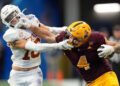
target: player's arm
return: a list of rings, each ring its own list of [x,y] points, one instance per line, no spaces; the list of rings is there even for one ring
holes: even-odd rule
[[[32,25],[36,25],[38,22],[39,24],[39,27],[43,27],[41,28],[48,30],[54,34],[57,34],[61,32],[66,30],[67,28],[67,26],[61,27],[53,27],[47,26],[41,23],[40,22],[36,16],[32,14],[29,14],[28,17],[29,19],[29,17],[33,19],[34,20],[36,21],[32,22]],[[37,26],[38,26],[38,25],[37,25]]]
[[[67,26],[61,27],[52,27],[45,25],[41,23],[40,22],[37,17],[33,14],[29,14],[28,16],[27,14],[27,18],[31,20],[33,20],[32,25],[37,25],[38,26],[43,28],[44,29],[48,30],[54,34],[57,34],[61,32],[66,30],[67,28]],[[39,24],[40,25],[38,25],[38,24]]]
[[[24,39],[17,41],[15,41],[13,46],[12,47],[22,48],[25,49],[33,51],[42,52],[50,51],[58,49],[62,49],[67,50],[65,49],[70,49],[74,46],[69,45],[68,42],[70,40],[65,40],[61,42],[57,43],[39,43],[37,44],[31,41],[28,41]]]
[[[36,27],[37,26],[31,25],[29,29],[40,38],[41,38],[51,43],[56,42],[55,39],[56,36],[54,34],[60,33],[59,32],[64,31],[66,30],[67,27],[57,28],[57,27],[49,27],[43,24],[40,24],[40,27]],[[55,33],[53,34],[53,33]],[[52,32],[52,33],[51,33]]]
[[[40,27],[42,27],[42,28],[47,30],[53,33],[54,34],[59,34],[61,32],[66,30],[67,28],[67,26],[59,27],[53,27],[47,26],[41,23],[40,22]]]
[[[101,45],[100,49],[99,47],[97,51],[100,53],[98,53],[99,57],[103,58],[107,58],[111,56],[112,55],[114,54],[112,53],[120,53],[120,43],[119,43],[112,41],[106,41],[106,44]]]
[[[52,33],[50,32],[48,27],[43,25],[42,25],[39,27],[37,27],[33,25],[31,25],[29,29],[40,38],[41,38],[51,43],[57,42],[55,40],[55,38],[56,36]]]
[[[26,18],[21,18],[17,24],[14,26],[17,28],[23,28],[24,26],[24,29],[29,29],[30,30],[40,38],[41,38],[51,43],[56,42],[55,39],[55,35],[50,32],[48,27],[43,25],[44,24],[39,25],[41,26],[39,27],[35,25],[33,25],[35,24],[31,22]]]
[[[31,30],[34,34],[36,34],[38,37],[43,39],[49,42],[53,43],[52,42],[57,42],[55,41],[55,35],[53,33],[56,33],[56,34],[62,31],[65,31],[65,30],[68,27],[56,28],[56,27],[49,27],[43,24],[40,24],[40,27],[35,26],[34,24],[32,24],[28,19],[25,19],[25,18],[21,19],[18,24],[16,25],[17,27],[21,27],[23,26],[28,29]],[[52,34],[51,32],[53,32]],[[50,31],[51,31],[51,32]]]
[[[13,29],[8,29],[3,36],[3,38],[7,43],[8,46],[12,48],[13,42],[17,40],[19,40],[19,36],[17,31]]]

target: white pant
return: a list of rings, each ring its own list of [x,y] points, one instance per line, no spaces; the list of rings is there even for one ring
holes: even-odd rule
[[[42,77],[42,72],[40,68],[38,68],[28,71],[18,71],[12,70],[10,73],[10,77],[8,81],[8,82],[10,85],[11,86],[42,86],[43,76]]]

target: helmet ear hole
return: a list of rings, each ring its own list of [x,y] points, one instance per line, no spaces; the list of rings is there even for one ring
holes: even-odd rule
[[[86,27],[81,27],[84,28]]]

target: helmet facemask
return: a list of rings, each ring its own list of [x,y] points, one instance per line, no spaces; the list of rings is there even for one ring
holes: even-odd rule
[[[17,11],[15,11],[11,13],[5,20],[7,26],[14,27],[19,21],[21,17],[22,19],[23,15],[24,17],[26,16],[22,13],[18,13]]]
[[[72,36],[69,37],[71,43],[72,43],[73,46],[78,47],[79,43],[82,43],[84,41],[83,38],[79,38]]]
[[[66,39],[71,39],[73,40],[69,43],[71,44],[76,47],[77,47],[78,43],[82,42],[83,40],[83,38],[77,38],[73,36],[70,32],[70,30],[69,32],[66,28],[66,30],[65,33],[66,31],[65,38]]]
[[[9,26],[14,27],[15,24],[18,23],[18,22],[20,18],[20,16],[19,16],[17,11],[15,11],[11,13],[5,20],[6,24]]]

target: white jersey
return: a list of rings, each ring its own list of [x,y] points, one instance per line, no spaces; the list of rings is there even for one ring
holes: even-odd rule
[[[13,65],[19,67],[24,68],[28,68],[40,65],[41,63],[40,57],[40,53],[32,51],[24,50],[26,49],[15,48],[11,48],[12,53],[12,57],[11,58],[13,62]],[[17,40],[25,39],[30,40],[36,43],[40,43],[40,39],[34,34],[29,30],[17,29],[13,28],[9,28],[5,33],[3,37],[6,42],[13,42]]]

